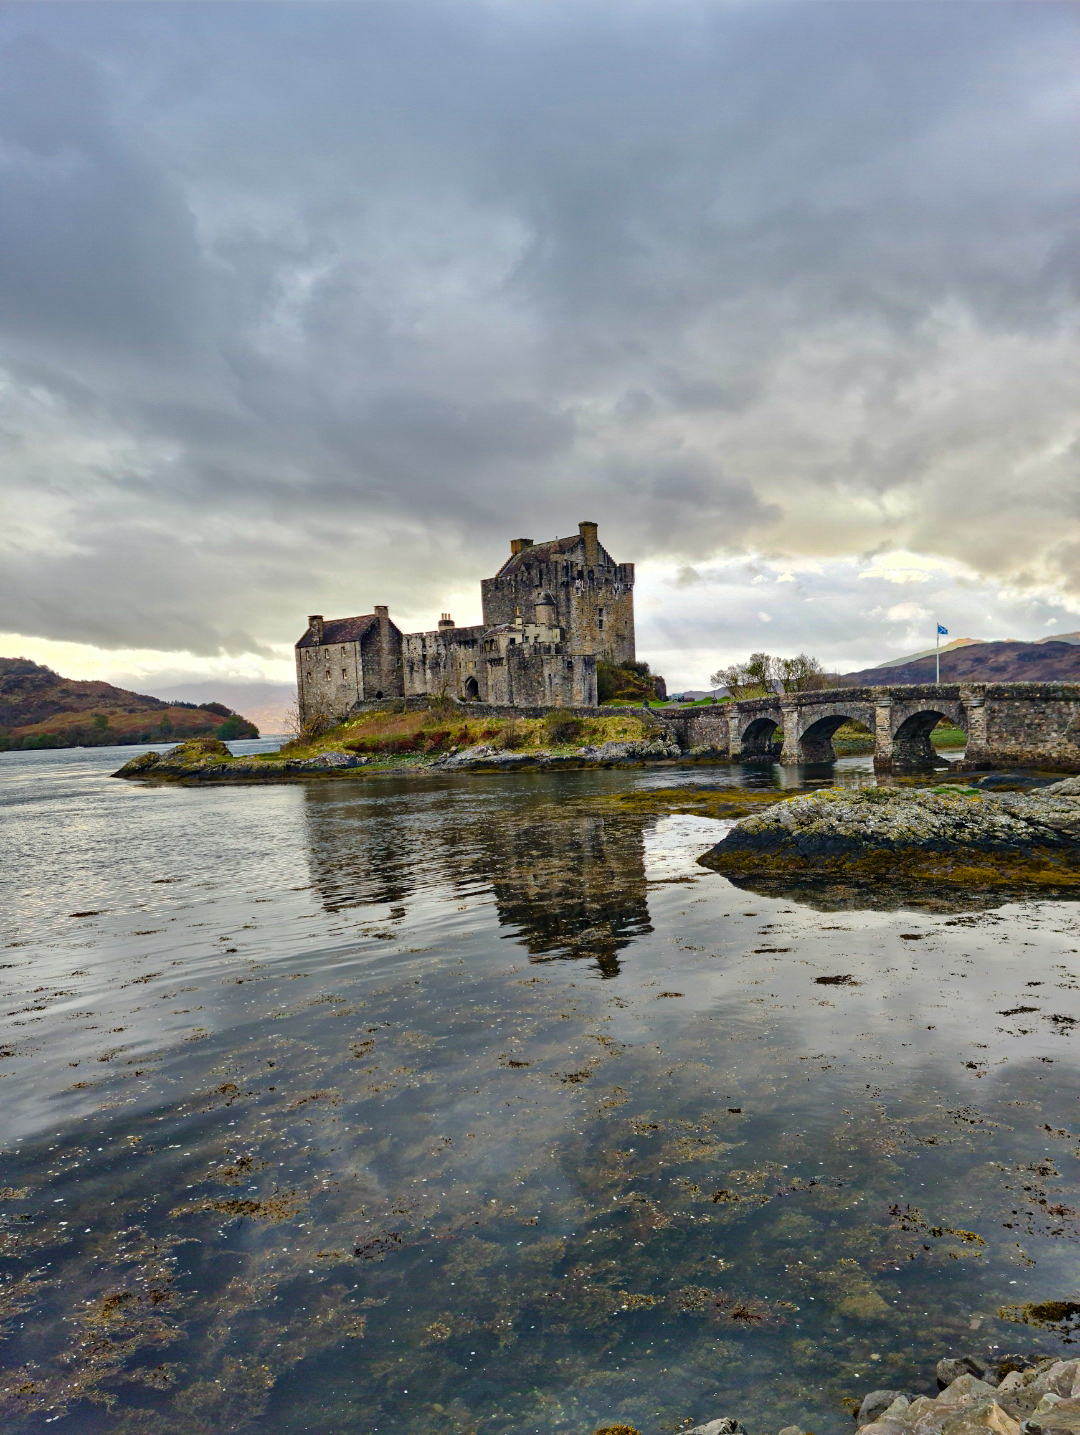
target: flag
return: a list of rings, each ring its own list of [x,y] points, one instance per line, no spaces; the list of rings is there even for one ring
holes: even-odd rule
[[[948,635],[948,630],[944,627],[939,624],[937,627],[937,633],[940,635]]]

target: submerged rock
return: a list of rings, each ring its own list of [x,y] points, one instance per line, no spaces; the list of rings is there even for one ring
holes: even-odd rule
[[[793,874],[876,878],[892,875],[975,885],[1019,876],[1046,885],[1080,885],[1080,779],[1071,778],[1031,792],[990,794],[969,787],[832,789],[799,796],[741,820],[702,860],[710,867],[734,877]]]

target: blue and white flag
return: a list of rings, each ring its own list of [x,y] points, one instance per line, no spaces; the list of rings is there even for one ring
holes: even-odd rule
[[[948,630],[944,627],[939,624],[937,627],[937,633],[940,635],[948,635]]]

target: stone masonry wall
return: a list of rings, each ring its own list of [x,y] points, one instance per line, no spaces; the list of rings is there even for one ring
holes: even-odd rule
[[[355,703],[365,697],[360,648],[359,643],[352,642],[344,644],[322,645],[296,649],[298,707],[303,721],[308,721],[316,713],[326,712],[336,717],[345,715]]]
[[[484,630],[481,625],[459,628],[451,628],[406,635],[403,640],[404,680],[406,695],[435,694],[445,692],[452,697],[463,697],[470,677],[476,681],[480,697],[486,698],[486,670],[482,661],[481,643]]]
[[[585,537],[561,541],[556,552],[543,544],[524,550],[522,560],[506,574],[481,581],[484,626],[489,627],[512,622],[518,610],[530,622],[540,593],[547,591],[556,599],[556,623],[564,629],[570,651],[595,654],[613,662],[634,661],[636,651],[633,606],[634,564],[617,564],[596,540],[594,531],[587,549]]]

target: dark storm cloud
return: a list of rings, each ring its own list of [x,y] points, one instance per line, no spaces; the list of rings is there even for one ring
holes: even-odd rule
[[[0,20],[0,267],[7,531],[2,580],[7,629],[102,644],[241,651],[292,638],[299,615],[390,602],[413,611],[437,606],[444,588],[493,567],[512,531],[548,537],[591,515],[619,557],[699,560],[749,547],[826,556],[902,544],[973,562],[987,573],[1075,585],[1076,84],[1077,13],[1065,6],[582,4],[11,6]]]

